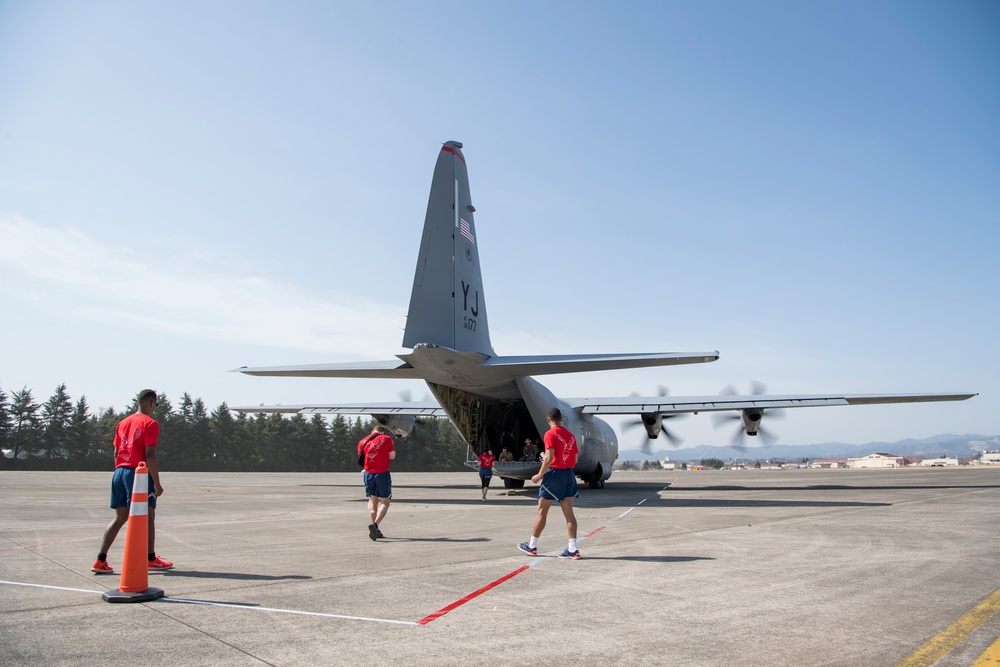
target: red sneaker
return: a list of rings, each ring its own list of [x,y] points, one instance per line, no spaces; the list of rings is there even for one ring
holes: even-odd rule
[[[96,560],[92,566],[91,571],[96,574],[113,574],[114,571],[112,567],[105,561]]]
[[[169,561],[164,560],[158,556],[153,560],[148,561],[148,570],[165,570],[173,568],[173,563]]]

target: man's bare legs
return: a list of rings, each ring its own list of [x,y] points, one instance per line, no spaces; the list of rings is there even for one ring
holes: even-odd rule
[[[391,498],[378,498],[375,496],[369,496],[368,507],[372,523],[379,524],[384,518],[391,502]]]
[[[126,525],[128,519],[129,511],[129,507],[117,507],[115,517],[108,525],[104,533],[102,542],[100,552],[106,554],[111,547],[121,528]]]
[[[567,523],[567,534],[569,539],[575,540],[577,536],[577,523],[573,508],[573,497],[567,497],[560,501],[560,505]]]
[[[129,507],[117,507],[115,517],[108,525],[104,532],[100,553],[107,554],[122,527],[127,524],[129,516]],[[155,508],[149,506],[148,511],[148,546],[147,553],[155,553]]]
[[[553,501],[545,498],[539,498],[538,511],[533,525],[532,536],[538,539],[546,526],[547,518],[547,514],[551,506]],[[577,523],[573,509],[573,498],[566,498],[559,502],[559,503],[567,523],[567,534],[569,539],[576,539],[577,533]]]

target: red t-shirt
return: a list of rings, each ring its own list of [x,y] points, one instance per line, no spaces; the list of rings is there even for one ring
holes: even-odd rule
[[[495,458],[491,451],[487,451],[478,457],[480,468],[490,469],[494,466]]]
[[[385,434],[381,434],[374,437],[369,440],[370,435],[359,441],[358,447],[358,454],[362,453],[362,447],[366,453],[364,470],[370,473],[377,473],[388,472],[390,468],[390,461],[389,454],[394,451],[394,444],[391,437]]]
[[[569,469],[574,468],[578,452],[578,448],[575,437],[570,431],[559,425],[555,425],[544,436],[545,450],[554,449],[554,456],[550,468],[555,469]]]
[[[158,445],[159,426],[156,420],[142,413],[135,413],[125,418],[117,425],[114,438],[114,446],[116,450],[115,467],[138,467],[138,463],[146,461],[146,447]]]

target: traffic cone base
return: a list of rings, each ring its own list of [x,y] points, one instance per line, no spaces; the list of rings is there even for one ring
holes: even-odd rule
[[[141,592],[123,592],[116,590],[108,591],[102,594],[102,598],[106,601],[111,603],[134,602],[148,602],[165,596],[164,590],[157,588],[149,588]]]

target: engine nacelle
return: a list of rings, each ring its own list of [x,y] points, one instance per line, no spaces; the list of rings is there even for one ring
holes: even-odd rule
[[[662,427],[662,416],[658,413],[642,413],[640,416],[642,424],[649,439],[656,439],[660,434]]]
[[[385,415],[377,414],[372,416],[378,423],[390,430],[392,434],[402,438],[407,437],[415,426],[416,421],[416,417],[412,415]]]
[[[762,410],[757,408],[742,409],[742,420],[744,431],[748,436],[757,436],[763,414]]]

